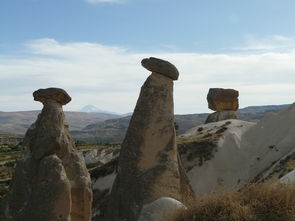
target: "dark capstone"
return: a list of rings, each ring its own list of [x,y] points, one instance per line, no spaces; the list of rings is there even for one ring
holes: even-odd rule
[[[32,93],[35,101],[39,101],[43,103],[48,100],[53,100],[62,105],[64,105],[70,102],[71,100],[71,98],[65,90],[58,88],[49,88],[45,89],[40,89]]]
[[[177,80],[179,76],[179,73],[176,67],[168,61],[152,57],[148,58],[143,59],[141,63],[143,67],[152,72],[158,73],[170,78],[173,80]]]

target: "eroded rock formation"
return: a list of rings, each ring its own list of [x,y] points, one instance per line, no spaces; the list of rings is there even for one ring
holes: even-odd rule
[[[288,183],[294,183],[294,174],[295,150],[294,146],[295,140],[295,103],[287,109],[279,113],[269,113],[257,123],[238,120],[227,120],[209,124],[200,125],[190,130],[178,138],[180,155],[195,194],[198,196],[204,196],[220,190],[238,190],[250,183],[260,182],[271,179],[274,180],[279,179],[283,182]]]
[[[166,61],[154,58],[142,60],[142,65],[148,69],[153,71],[142,87],[126,136],[123,142],[119,158],[118,173],[112,189],[111,198],[105,220],[110,221],[128,220],[129,221],[137,221],[141,210],[144,205],[152,202],[162,197],[170,197],[182,202],[186,202],[188,196],[193,196],[189,183],[179,161],[175,139],[174,116],[173,93],[173,79],[178,79],[178,72],[174,65]]]
[[[205,123],[217,122],[218,121],[230,119],[238,119],[236,112],[238,109],[239,105],[238,100],[239,92],[233,89],[211,88],[210,88],[208,93],[207,95],[208,107],[212,110],[216,111],[208,116]]]
[[[5,213],[7,220],[20,221],[91,221],[91,206],[92,200],[91,181],[82,156],[75,149],[74,144],[70,135],[66,124],[62,106],[70,102],[71,98],[64,90],[56,88],[39,89],[33,93],[34,100],[42,102],[44,106],[36,121],[27,131],[22,145],[23,149],[21,158],[17,163],[10,188],[10,192],[7,196],[7,204]]]

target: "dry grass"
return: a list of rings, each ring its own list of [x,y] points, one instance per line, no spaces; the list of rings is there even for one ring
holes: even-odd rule
[[[295,221],[295,185],[288,185],[268,183],[263,183],[259,184],[254,184],[250,185],[239,192],[233,192],[221,193],[209,196],[199,200],[192,205],[188,210],[180,211],[171,218],[166,218],[165,221]]]
[[[295,160],[293,159],[289,161],[288,160],[286,167],[286,169],[291,170],[295,169]]]

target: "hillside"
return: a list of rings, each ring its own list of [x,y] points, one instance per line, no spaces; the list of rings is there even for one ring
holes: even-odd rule
[[[80,140],[84,140],[88,142],[120,142],[123,140],[126,131],[128,127],[131,116],[126,117],[106,120],[106,121],[88,125],[81,130],[72,130],[71,132],[74,138]],[[287,108],[290,105],[270,105],[266,106],[252,106],[240,109],[238,112],[238,116],[239,116],[241,120],[250,121],[255,121],[259,120],[266,114],[270,112],[274,112],[275,113]],[[178,134],[182,134],[189,129],[196,126],[200,125],[204,123],[208,115],[206,112],[202,114],[195,114],[179,115],[175,115],[175,120],[178,127]]]
[[[0,133],[7,134],[24,134],[30,125],[36,120],[37,116],[41,111],[22,111],[20,112],[0,112]],[[95,122],[100,122],[105,120],[115,118],[120,116],[118,115],[102,113],[96,113],[74,112],[65,112],[68,123],[71,130],[81,130],[86,126]]]

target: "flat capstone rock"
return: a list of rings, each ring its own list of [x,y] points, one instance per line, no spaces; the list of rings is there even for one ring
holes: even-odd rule
[[[146,58],[141,61],[142,66],[148,70],[152,72],[158,73],[170,78],[173,80],[177,80],[179,76],[179,73],[176,67],[168,61],[157,58],[151,57],[150,58]]]
[[[48,88],[44,89],[40,89],[32,93],[35,101],[39,101],[43,103],[47,101],[48,100],[53,100],[62,105],[64,105],[70,102],[71,100],[71,98],[65,90],[58,88]]]

